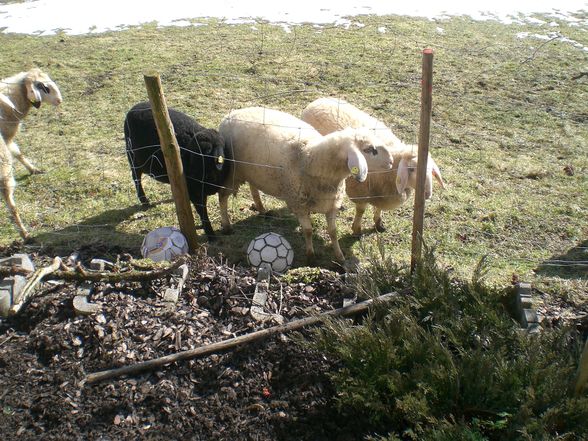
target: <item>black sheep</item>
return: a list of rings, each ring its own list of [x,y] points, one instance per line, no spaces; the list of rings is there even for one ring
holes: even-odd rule
[[[169,113],[179,147],[190,199],[201,219],[203,229],[210,240],[215,236],[207,213],[207,197],[218,192],[230,170],[230,161],[226,161],[225,139],[215,130],[203,127],[188,115],[170,108]],[[141,178],[144,173],[161,182],[169,183],[164,159],[150,103],[142,102],[132,107],[127,113],[124,124],[127,155],[139,200],[143,206],[148,206],[149,202],[142,187]]]

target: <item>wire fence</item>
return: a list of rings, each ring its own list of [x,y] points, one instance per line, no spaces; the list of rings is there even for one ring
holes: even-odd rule
[[[265,24],[257,23],[259,31],[228,49],[221,44],[209,47],[211,51],[229,50],[234,58],[250,60],[250,72],[235,74],[192,66],[182,66],[177,74],[170,68],[161,76],[165,88],[168,81],[172,83],[170,96],[174,98],[182,93],[181,87],[174,85],[179,77],[189,76],[192,83],[216,84],[224,101],[224,112],[249,106],[261,106],[288,111],[298,116],[304,105],[319,96],[350,96],[349,101],[379,117],[408,144],[416,144],[420,87],[419,58],[413,57],[415,69],[403,69],[401,74],[386,66],[372,78],[364,78],[359,87],[355,76],[345,74],[359,69],[362,63],[362,55],[341,59],[340,54],[347,42],[357,44],[356,40],[347,39],[344,32],[339,33],[336,47],[322,49],[319,59],[302,62],[298,59],[304,51],[299,49],[309,43],[307,35],[294,27],[281,46],[273,42]],[[462,150],[468,149],[469,160],[487,161],[489,153],[479,146],[484,142],[499,144],[502,140],[491,132],[467,131],[468,120],[476,116],[464,114],[462,124],[444,119],[448,108],[455,106],[471,109],[488,108],[488,98],[483,93],[473,93],[472,84],[477,80],[447,73],[449,67],[443,66],[443,52],[455,52],[454,47],[437,45],[434,49],[441,54],[433,82],[443,81],[443,102],[438,106],[434,89],[431,154],[440,165],[443,173],[445,163],[453,178],[463,173],[466,179],[477,180],[479,176],[470,176],[467,167],[461,170],[459,165],[451,165],[440,155],[455,147]],[[489,84],[501,82],[505,64],[518,64],[525,73],[514,74],[522,76],[532,68],[533,60],[551,45],[565,43],[554,38],[515,60],[501,54],[501,45],[459,50],[465,64],[483,54],[490,62],[478,71],[478,80]],[[490,246],[512,245],[512,236],[506,231],[485,229],[476,218],[465,216],[462,221],[456,220],[451,232],[483,238]],[[255,221],[234,224],[240,236],[253,237],[266,231],[269,225],[296,224],[295,217],[278,208],[271,217],[264,217],[257,227]],[[130,163],[126,188],[119,190],[127,194],[128,201],[137,201],[129,173],[131,168],[140,169],[158,180],[164,179],[162,156],[154,153],[139,164]],[[371,55],[383,50],[398,53],[406,50],[406,41],[395,46],[396,40],[385,38],[386,34],[373,25],[370,35],[371,41],[365,41],[365,52]],[[537,102],[520,94],[505,94],[497,104],[506,110],[515,110],[520,113],[537,111]],[[528,259],[521,255],[512,257],[513,261],[560,267],[588,265],[586,259],[568,260],[554,258]],[[186,171],[187,184],[205,185],[225,190],[236,190],[225,182],[208,182],[204,171],[198,176]],[[398,197],[395,186],[395,170],[370,170],[369,176],[390,175],[390,193],[370,194],[369,199]],[[261,169],[272,169],[284,172],[284,168],[261,161],[238,161],[226,159],[229,165]],[[523,248],[541,249],[546,240],[516,235]],[[443,198],[451,196],[451,192],[441,192],[436,186],[433,200],[434,216],[442,212]],[[386,222],[404,228],[410,221],[400,218],[397,210],[384,213]],[[99,223],[70,225],[82,233],[93,228],[116,228],[118,223]],[[292,78],[286,68],[290,65],[307,65],[308,77]],[[243,220],[244,200],[231,198],[230,211]],[[255,85],[240,97],[231,97],[233,86],[240,83]],[[213,155],[196,152],[180,145],[184,154],[200,155],[203,163],[215,159]],[[410,103],[397,114],[388,113],[396,102],[408,99]],[[259,141],[259,158],[268,157],[271,147],[263,140]],[[304,138],[302,127],[277,125],[280,130],[297,131],[300,139]],[[34,117],[23,121],[30,136],[35,136]],[[208,199],[214,224],[218,225],[216,205]],[[127,157],[124,146],[128,139],[117,147],[118,159]],[[428,40],[409,42],[416,48],[426,47]],[[412,201],[408,199],[399,211],[405,216]],[[6,121],[5,112],[0,114],[0,122],[19,125],[20,121]],[[443,235],[443,228],[430,221],[425,228],[437,229]],[[456,138],[461,138],[438,150],[439,143]],[[267,67],[257,66],[270,59],[280,60]],[[321,27],[317,32],[341,31],[333,27]],[[283,206],[282,202],[270,199],[271,208]],[[585,247],[578,246],[565,251],[585,252]],[[132,148],[137,150],[154,148],[157,144]],[[382,38],[380,49],[374,51],[378,38]],[[346,216],[340,216],[340,223],[347,223]],[[370,127],[376,134],[382,127]],[[570,116],[562,113],[559,117],[563,120]],[[484,209],[482,203],[475,208]],[[497,179],[499,185],[506,185]]]

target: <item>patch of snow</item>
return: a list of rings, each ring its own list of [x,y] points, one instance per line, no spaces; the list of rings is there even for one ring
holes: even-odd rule
[[[515,35],[518,38],[532,38],[540,40],[547,41],[551,40],[570,44],[575,47],[580,49],[583,51],[588,52],[588,48],[582,44],[574,40],[568,38],[564,36],[557,32],[552,32],[546,35],[540,34],[532,34],[528,32],[521,32]]]
[[[301,0],[294,2],[268,2],[260,0],[219,0],[212,2],[188,2],[180,0],[126,0],[102,0],[98,2],[88,2],[77,0],[33,0],[20,3],[0,4],[0,29],[5,33],[19,33],[39,35],[49,35],[61,31],[72,34],[99,33],[157,21],[159,26],[183,26],[196,25],[195,20],[214,17],[233,23],[251,22],[253,18],[289,25],[304,23],[334,24],[349,27],[351,23],[345,17],[368,14],[377,15],[403,15],[438,19],[463,15],[479,20],[499,20],[505,23],[544,23],[532,16],[542,13],[570,23],[588,24],[588,20],[575,18],[572,14],[581,10],[588,10],[588,2],[581,0],[559,0],[556,5],[552,0],[497,0],[482,3],[463,0],[446,0],[440,3],[429,0],[414,0],[410,2],[392,2],[388,0]]]

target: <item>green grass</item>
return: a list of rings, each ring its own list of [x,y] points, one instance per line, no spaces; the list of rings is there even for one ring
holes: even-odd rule
[[[146,191],[151,200],[164,202],[145,212],[139,210],[125,154],[122,125],[127,109],[147,97],[142,74],[152,71],[160,72],[168,104],[188,113],[205,125],[215,127],[229,110],[251,105],[266,105],[298,115],[307,103],[319,96],[342,96],[385,121],[405,142],[417,142],[420,104],[421,49],[431,46],[435,51],[431,149],[449,187],[443,192],[437,187],[426,211],[425,240],[435,247],[442,263],[466,274],[484,254],[490,258],[490,281],[505,285],[515,276],[548,288],[550,292],[572,292],[576,302],[587,296],[586,267],[565,268],[540,265],[561,255],[587,261],[588,159],[586,154],[588,79],[586,75],[587,52],[567,42],[517,38],[517,33],[546,34],[555,29],[546,25],[509,25],[458,18],[430,21],[419,18],[360,16],[350,28],[297,26],[286,32],[282,27],[265,23],[230,25],[213,19],[191,28],[158,28],[153,24],[118,32],[81,36],[60,35],[45,37],[0,34],[3,61],[0,76],[5,77],[35,65],[47,70],[63,91],[64,103],[58,110],[43,108],[30,114],[17,141],[26,154],[47,173],[28,177],[21,165],[16,165],[18,207],[35,240],[32,249],[64,254],[80,248],[137,252],[144,233],[157,226],[176,224],[169,187],[144,177]],[[267,206],[275,210],[274,218],[261,218],[251,211],[248,191],[245,187],[230,204],[237,233],[210,246],[210,254],[222,253],[233,263],[244,262],[244,249],[251,238],[270,229],[284,234],[296,248],[296,265],[304,264],[303,241],[296,222],[279,201],[268,200]],[[351,237],[352,204],[347,202],[339,220],[340,241],[346,255],[365,261],[372,249],[379,249],[396,262],[407,263],[410,252],[412,208],[408,205],[385,215],[386,234],[373,233],[369,210],[363,222],[369,233],[360,240]],[[316,245],[319,265],[334,267],[322,216],[314,215]],[[573,26],[553,19],[564,36],[588,46],[587,25]],[[0,244],[10,244],[18,235],[7,216],[0,218]],[[214,228],[219,229],[217,198],[208,200]],[[573,176],[563,169],[573,167]]]

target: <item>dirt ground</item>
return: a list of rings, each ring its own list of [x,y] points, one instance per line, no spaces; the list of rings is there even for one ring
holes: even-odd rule
[[[210,258],[191,260],[188,281],[176,305],[163,302],[162,294],[172,281],[166,279],[148,282],[105,284],[96,282],[90,301],[102,305],[102,312],[88,316],[74,314],[72,300],[76,293],[76,283],[46,282],[20,316],[0,321],[0,431],[3,440],[112,440],[133,439],[232,440],[359,440],[361,430],[353,421],[334,412],[333,391],[327,375],[334,362],[296,343],[295,335],[280,335],[222,354],[176,363],[157,371],[90,384],[85,383],[86,374],[135,363],[248,333],[277,324],[255,322],[249,311],[256,283],[254,271],[222,265]],[[287,321],[343,306],[343,298],[353,296],[340,275],[323,270],[310,282],[272,282],[273,295],[268,308],[279,312]],[[37,267],[48,264],[49,258],[33,256]],[[3,250],[2,255],[9,255],[16,250]]]
[[[360,440],[367,432],[343,409],[335,410],[334,391],[327,373],[337,367],[336,362],[297,343],[297,334],[280,335],[224,353],[172,364],[160,370],[88,384],[85,379],[88,374],[140,362],[245,334],[275,325],[275,321],[261,323],[251,318],[250,309],[256,283],[254,270],[225,265],[217,259],[202,257],[189,260],[190,273],[179,301],[175,305],[164,301],[163,294],[174,281],[168,277],[147,282],[94,283],[90,301],[102,305],[102,312],[90,315],[76,315],[72,303],[78,287],[75,282],[47,281],[20,315],[0,321],[0,431],[2,440],[225,440]],[[353,292],[340,274],[318,269],[309,274],[302,274],[290,281],[272,279],[269,310],[280,314],[288,321],[341,307],[344,299],[353,297]],[[571,309],[561,304],[544,302],[541,312],[547,325],[561,322],[562,312]],[[50,264],[50,257],[31,254],[37,268]],[[98,250],[87,250],[79,255],[85,266]],[[0,250],[0,256],[8,256],[22,250],[8,247]],[[586,326],[587,306],[585,310],[572,312]]]

